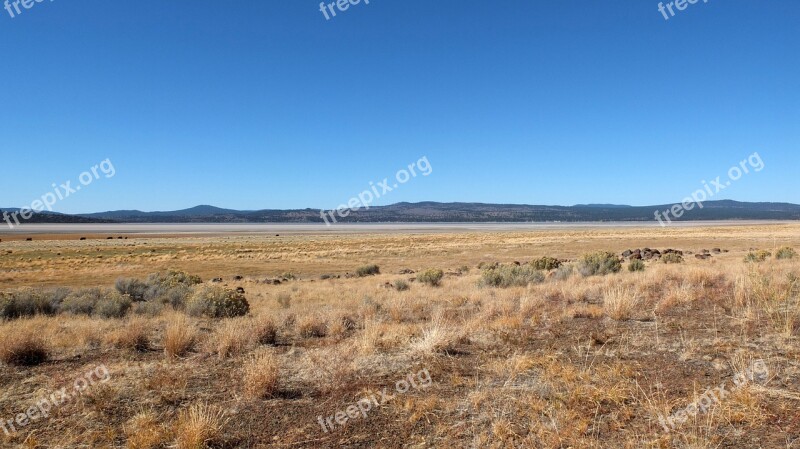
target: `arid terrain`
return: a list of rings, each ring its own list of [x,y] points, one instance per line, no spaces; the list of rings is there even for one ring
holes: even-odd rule
[[[486,229],[428,232],[304,232],[201,234],[64,233],[0,234],[0,447],[53,448],[337,448],[800,448],[800,258],[790,248],[800,250],[800,223],[747,224],[742,225],[508,230]]]

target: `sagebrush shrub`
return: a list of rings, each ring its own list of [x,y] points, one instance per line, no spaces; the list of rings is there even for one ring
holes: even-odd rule
[[[410,289],[410,287],[409,283],[404,280],[397,280],[393,283],[393,287],[398,291],[405,291]]]
[[[557,280],[565,280],[571,277],[574,273],[574,266],[571,264],[564,264],[559,267],[554,273],[554,278]]]
[[[187,313],[192,316],[205,316],[213,318],[222,318],[243,316],[249,313],[249,304],[244,295],[233,290],[222,287],[214,286],[203,286],[195,291],[189,300],[186,306]]]
[[[621,262],[615,254],[607,251],[601,251],[583,255],[578,262],[578,270],[583,276],[606,275],[612,273],[618,273],[621,269]]]
[[[559,268],[561,266],[561,262],[557,259],[548,256],[544,256],[534,260],[530,263],[535,269],[548,271],[550,270]]]
[[[417,276],[418,281],[431,286],[439,286],[444,275],[443,271],[439,269],[429,269],[424,271]]]
[[[780,260],[787,259],[793,259],[797,254],[793,248],[789,247],[782,247],[776,251],[775,258]]]
[[[754,252],[752,251],[748,253],[745,257],[745,262],[751,263],[755,262],[756,263],[763,262],[772,255],[769,251],[763,250],[759,250]]]
[[[631,272],[640,272],[645,271],[646,266],[644,262],[643,261],[638,259],[634,259],[629,262],[628,266],[628,270]]]
[[[145,301],[148,289],[148,285],[144,282],[138,279],[132,278],[118,278],[115,283],[115,288],[120,294],[128,296],[132,300],[137,302],[141,301]]]
[[[117,292],[113,290],[97,288],[84,288],[71,293],[61,304],[60,310],[77,315],[86,315],[90,316],[97,315],[104,318],[118,318],[122,317],[127,313],[131,306],[131,300],[121,295]]]
[[[14,319],[22,317],[30,317],[36,315],[53,315],[58,312],[60,304],[69,295],[70,290],[66,288],[44,289],[40,288],[36,289],[27,288],[7,293],[0,293],[0,319]]]

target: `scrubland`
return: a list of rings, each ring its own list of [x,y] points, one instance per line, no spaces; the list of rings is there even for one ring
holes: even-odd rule
[[[239,447],[710,448],[800,448],[800,259],[789,248],[800,248],[800,225],[704,229],[414,235],[150,238],[73,241],[41,239],[1,243],[0,399],[0,447],[235,448]],[[106,367],[109,376],[34,418],[27,411],[99,366]],[[682,260],[633,262],[618,256],[626,249],[645,247],[684,250]],[[725,385],[729,391],[708,407],[670,423],[707,391]],[[394,399],[348,417],[348,406],[381,391],[393,391]],[[397,393],[397,382],[425,369],[431,385]],[[758,362],[768,369],[764,376],[732,389],[733,380]],[[700,261],[689,254],[712,246],[728,251]]]

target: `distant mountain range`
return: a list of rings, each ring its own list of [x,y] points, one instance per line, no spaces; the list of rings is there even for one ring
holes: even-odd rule
[[[656,221],[655,212],[671,209],[674,205],[633,206],[606,204],[588,204],[569,206],[426,202],[412,203],[404,202],[385,206],[376,206],[351,212],[346,218],[335,216],[338,223],[419,222],[585,222],[608,221]],[[324,223],[319,209],[269,210],[234,210],[202,205],[188,209],[173,211],[147,212],[135,210],[122,210],[76,215],[70,215],[44,212],[35,214],[28,222],[35,223]],[[730,200],[706,201],[701,208],[697,207],[684,213],[678,221],[699,220],[800,220],[800,205],[788,203],[740,202]],[[0,210],[16,211],[15,207]]]

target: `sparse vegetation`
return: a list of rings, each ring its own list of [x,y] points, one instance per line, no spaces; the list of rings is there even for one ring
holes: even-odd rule
[[[502,265],[495,268],[484,270],[481,276],[480,284],[484,286],[505,288],[515,286],[526,286],[530,284],[535,284],[543,282],[545,278],[544,274],[540,271],[530,266]]]
[[[585,248],[615,248],[619,252],[644,245],[607,230],[571,236],[576,243],[551,242],[554,233],[543,233],[535,249],[565,259],[578,258],[546,272],[523,260],[531,252],[534,231],[504,234],[499,248],[494,234],[469,236],[419,236],[420,245],[408,250],[406,238],[378,236],[367,254],[362,242],[338,253],[326,246],[318,253],[299,242],[281,254],[284,239],[269,251],[250,252],[246,239],[192,241],[178,249],[181,263],[197,264],[203,275],[224,281],[190,286],[192,275],[139,275],[164,267],[160,239],[147,240],[159,256],[127,262],[125,276],[146,283],[148,291],[140,301],[141,283],[120,281],[116,265],[68,283],[73,288],[19,288],[36,283],[8,280],[25,274],[0,258],[8,288],[0,294],[0,362],[6,416],[27,408],[33,398],[67,385],[100,362],[112,372],[108,383],[94,386],[77,402],[11,436],[0,431],[1,447],[128,447],[133,448],[270,446],[325,447],[330,442],[355,441],[378,446],[387,433],[403,442],[420,437],[448,447],[718,447],[775,447],[794,432],[795,393],[790,383],[794,341],[800,336],[800,261],[796,258],[749,266],[741,261],[749,247],[769,242],[776,230],[736,227],[714,230],[713,243],[672,244],[676,248],[728,247],[729,254],[715,250],[713,263],[664,264],[648,258],[646,273],[621,276],[572,276]],[[726,381],[748,366],[750,358],[764,359],[772,372],[782,373],[761,388],[741,388],[703,416],[702,433],[689,421],[666,434],[659,431],[658,419],[692,403],[694,393]],[[336,426],[335,433],[307,432],[319,415],[326,417],[370,391],[388,386],[423,368],[429,368],[434,388],[417,388],[353,426]],[[220,319],[214,313],[195,313],[193,295],[211,285],[230,295],[225,286],[239,272],[252,276],[232,286],[247,289],[248,311],[244,316]],[[382,262],[388,275],[379,278],[343,276],[319,282],[320,273],[346,273],[353,257],[379,258],[398,250],[402,261]],[[475,265],[480,257],[493,261],[480,271],[450,270],[438,289],[421,285],[426,266]],[[264,273],[303,272],[304,281],[269,283],[255,270],[238,267],[249,263],[265,265]],[[130,311],[121,316],[113,297],[131,302]],[[59,285],[48,271],[38,271],[48,285]],[[14,258],[16,264],[35,271],[38,258],[29,263]],[[781,242],[800,244],[794,235],[777,234]],[[768,427],[766,416],[786,424],[780,429]],[[36,251],[46,255],[47,240],[36,240]],[[280,419],[265,420],[266,412],[284,410]],[[466,240],[474,247],[462,253],[452,251]],[[741,431],[753,436],[743,441],[728,436]],[[305,427],[285,426],[288,419],[306,422]],[[646,263],[635,259],[622,262],[624,268]],[[243,255],[266,254],[270,259],[239,258]],[[447,255],[432,254],[430,248],[446,248]]]
[[[683,258],[680,254],[676,253],[666,253],[668,254],[664,254],[661,258],[662,263],[669,264],[679,264],[684,262]]]
[[[439,269],[427,269],[419,274],[416,279],[420,282],[434,287],[439,286],[444,275],[443,271]]]
[[[68,295],[61,305],[61,310],[76,315],[84,315],[91,316],[96,315],[103,318],[120,318],[124,317],[130,308],[132,303],[130,299],[121,295],[117,292],[112,290],[97,288],[87,288],[78,290]]]

